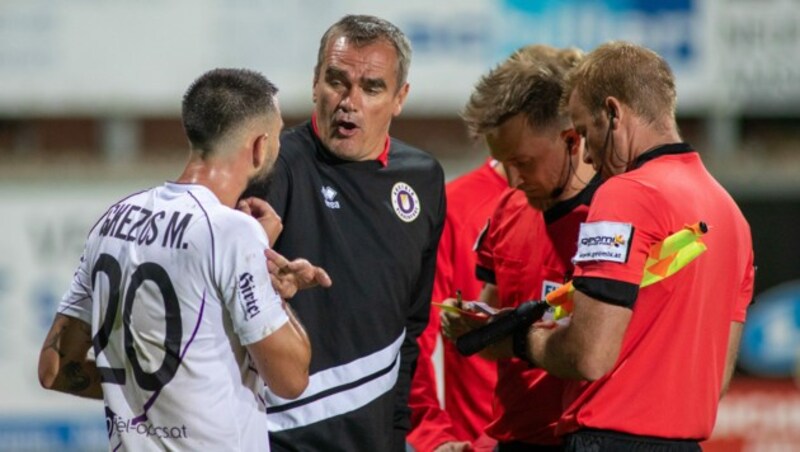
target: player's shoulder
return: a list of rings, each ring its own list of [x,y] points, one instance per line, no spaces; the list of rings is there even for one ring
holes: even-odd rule
[[[251,216],[240,211],[224,206],[220,206],[209,212],[209,225],[214,246],[218,251],[218,255],[224,255],[235,254],[245,249],[268,248],[268,242],[266,234],[260,223]]]
[[[134,204],[139,203],[144,198],[151,196],[151,192],[158,187],[153,187],[133,192],[117,200],[107,207],[105,211],[100,216],[91,228],[88,235],[90,237],[97,234],[109,217],[113,215],[121,209],[123,209],[130,204]]]
[[[235,238],[237,234],[263,231],[260,224],[251,216],[221,203],[214,193],[207,188],[199,185],[189,186],[180,186],[168,183],[156,193],[161,199],[178,202],[183,208],[190,209],[193,214],[201,218],[197,225],[207,224],[216,240],[225,241]]]
[[[210,225],[216,233],[220,234],[223,239],[233,239],[239,234],[254,234],[265,233],[259,222],[251,216],[241,211],[222,205],[217,205],[208,211]]]

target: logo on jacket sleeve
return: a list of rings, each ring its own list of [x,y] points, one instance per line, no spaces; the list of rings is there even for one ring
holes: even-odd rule
[[[630,242],[633,232],[633,224],[605,221],[581,223],[578,241],[578,250],[572,262],[605,261],[623,263],[627,262],[630,249]]]
[[[335,199],[338,193],[336,190],[329,186],[323,186],[321,189],[321,193],[323,197],[324,202],[327,207],[331,209],[340,209],[340,203],[337,201]]]
[[[420,200],[414,190],[407,184],[403,182],[398,182],[393,187],[391,191],[391,201],[396,214],[402,220],[406,222],[412,222],[417,218],[421,210]]]

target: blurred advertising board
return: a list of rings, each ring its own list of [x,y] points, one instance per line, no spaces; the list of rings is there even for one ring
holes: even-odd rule
[[[749,309],[742,336],[738,364],[749,376],[734,379],[729,391],[721,401],[716,424],[712,438],[703,445],[704,450],[713,452],[776,451],[800,450],[800,280],[794,280],[769,289],[758,295],[755,302]]]
[[[409,36],[415,51],[410,76],[412,88],[406,110],[412,114],[457,114],[479,76],[520,46],[535,43],[580,47],[588,50],[609,39],[629,39],[657,50],[669,60],[678,78],[680,109],[687,112],[756,107],[761,111],[800,110],[800,70],[795,63],[800,52],[800,12],[791,0],[599,0],[467,0],[454,3],[417,0],[398,2],[301,0],[276,6],[270,2],[251,0],[154,0],[143,2],[92,0],[57,2],[50,0],[6,0],[0,3],[0,84],[14,89],[0,90],[0,116],[53,115],[173,115],[179,112],[179,96],[194,78],[212,67],[247,67],[262,71],[280,87],[282,104],[286,113],[303,115],[310,109],[312,78],[319,40],[325,29],[343,15],[355,12],[383,16],[400,26]]]
[[[705,452],[720,452],[793,451],[800,450],[800,389],[793,379],[735,378],[728,393],[721,401],[714,431],[710,440],[701,444]]]

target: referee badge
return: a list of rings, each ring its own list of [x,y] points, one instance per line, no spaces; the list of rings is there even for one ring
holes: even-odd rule
[[[400,219],[406,222],[412,222],[418,217],[421,207],[419,199],[415,191],[407,184],[403,182],[398,182],[393,187],[391,191],[391,200],[395,212]]]

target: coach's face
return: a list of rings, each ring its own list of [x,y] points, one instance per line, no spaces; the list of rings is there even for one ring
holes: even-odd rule
[[[397,54],[392,44],[383,40],[359,47],[353,44],[345,36],[329,40],[313,84],[313,98],[319,136],[325,146],[340,158],[357,161],[377,158],[383,150],[392,118],[400,114],[408,92],[408,83],[398,86],[398,67]]]

